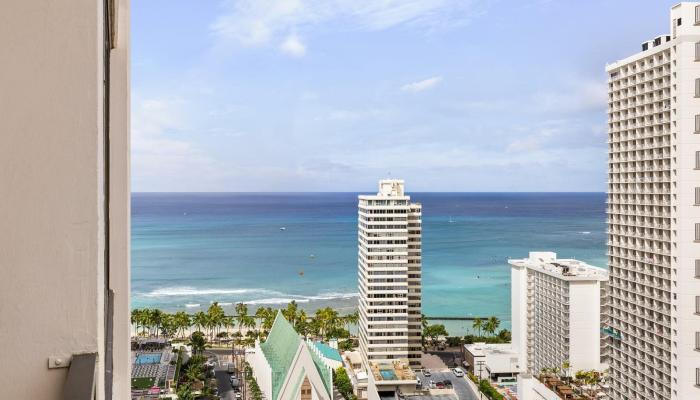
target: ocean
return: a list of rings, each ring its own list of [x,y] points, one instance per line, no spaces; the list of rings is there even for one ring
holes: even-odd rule
[[[292,299],[310,311],[327,306],[335,307],[343,313],[354,311],[357,303],[357,193],[133,193],[132,198],[132,308],[155,307],[170,311],[183,310],[195,312],[206,308],[216,300],[230,313],[237,302],[247,302],[252,310],[259,306],[282,307]],[[423,210],[423,312],[429,316],[451,317],[464,316],[497,316],[507,329],[510,325],[510,272],[507,259],[526,257],[529,251],[555,251],[561,258],[576,258],[605,268],[605,193],[410,193],[413,201],[421,202]],[[466,334],[472,324],[466,321],[444,321],[451,334]]]

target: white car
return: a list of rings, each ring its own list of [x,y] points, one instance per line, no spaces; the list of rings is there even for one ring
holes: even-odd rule
[[[433,389],[436,387],[435,381],[431,379],[429,382],[429,386],[432,390]]]
[[[425,369],[423,372],[423,375],[426,377],[430,377],[431,375],[431,371],[429,369]]]
[[[454,368],[453,371],[454,375],[458,377],[463,377],[464,375],[464,371],[460,368]]]
[[[235,391],[235,398],[237,399],[241,399],[242,397],[241,392],[237,391],[236,393]]]

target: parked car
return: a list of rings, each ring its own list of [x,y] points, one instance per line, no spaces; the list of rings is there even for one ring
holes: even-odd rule
[[[422,383],[420,379],[420,377],[415,378],[417,379],[416,386],[417,388],[421,388],[422,387]]]
[[[236,393],[235,391],[235,398],[237,399],[241,399],[242,397],[241,392],[237,391]]]
[[[444,386],[450,388],[454,385],[452,385],[452,381],[448,379],[447,379],[443,381]]]
[[[443,389],[445,388],[445,384],[443,382],[439,381],[435,384],[435,387],[438,389]]]
[[[431,371],[429,369],[425,369],[423,372],[423,375],[426,377],[430,377],[431,375]]]
[[[429,386],[431,389],[436,387],[436,385],[435,381],[431,379],[429,382]]]
[[[453,371],[454,375],[458,377],[462,377],[464,376],[464,372],[461,368],[457,367],[458,368],[454,368]]]

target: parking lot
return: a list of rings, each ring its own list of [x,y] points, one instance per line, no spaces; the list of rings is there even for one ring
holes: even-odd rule
[[[428,388],[431,380],[435,382],[435,383],[447,380],[451,381],[454,390],[459,400],[478,400],[478,395],[470,388],[466,377],[458,377],[450,370],[433,370],[430,377],[426,377],[422,372],[418,372],[417,375],[420,379],[423,387]],[[437,396],[431,396],[431,398],[435,398]]]

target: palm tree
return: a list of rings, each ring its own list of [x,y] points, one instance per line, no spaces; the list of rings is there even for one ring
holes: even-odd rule
[[[286,308],[282,310],[282,314],[287,320],[288,321],[292,323],[297,320],[297,316],[298,306],[297,304],[293,299],[287,306]]]
[[[481,330],[484,326],[484,321],[480,318],[478,317],[473,320],[472,328],[478,330],[478,336],[481,337]]]
[[[210,326],[211,332],[210,336],[212,336],[219,331],[220,327],[223,325],[223,321],[225,316],[223,308],[217,302],[213,302],[210,306],[207,311],[208,321]]]
[[[235,307],[236,317],[236,319],[238,323],[239,328],[239,332],[240,334],[244,325],[243,323],[244,319],[248,316],[248,308],[246,304],[244,303],[237,303]]]
[[[500,324],[500,320],[497,317],[493,316],[486,321],[484,328],[485,331],[493,336],[495,333],[497,329]]]
[[[185,329],[189,328],[191,324],[190,315],[183,311],[180,311],[174,314],[175,323],[177,327],[178,331],[180,337],[184,336]]]
[[[189,344],[192,348],[193,354],[197,355],[202,353],[206,347],[206,340],[203,333],[198,330],[191,335]]]
[[[154,329],[157,337],[159,336],[160,328],[163,322],[163,316],[164,314],[161,310],[157,309],[153,309],[150,314],[151,318],[151,322],[152,326]]]
[[[359,311],[356,311],[343,317],[343,320],[348,331],[351,329],[349,329],[350,325],[358,324],[359,320]]]
[[[298,313],[297,318],[294,325],[297,332],[306,338],[309,332],[308,317],[305,310],[300,310]]]
[[[192,318],[192,322],[195,327],[200,331],[204,328],[208,326],[208,320],[207,316],[204,312],[200,311],[196,313],[195,313],[193,317]]]
[[[568,378],[569,372],[570,367],[571,369],[571,365],[569,361],[569,360],[565,360],[562,364],[561,367],[565,378]]]

